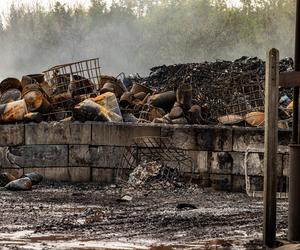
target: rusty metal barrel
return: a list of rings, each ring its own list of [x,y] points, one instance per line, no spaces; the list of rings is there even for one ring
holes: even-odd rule
[[[44,74],[31,74],[26,76],[34,80],[38,83],[39,83],[39,84],[44,82],[45,81]]]
[[[155,107],[157,107],[162,108],[169,111],[170,110],[171,110],[174,105],[174,104],[176,101],[176,95],[174,91],[169,91],[163,93],[154,95],[149,98],[149,102]]]
[[[111,92],[115,94],[117,98],[120,98],[126,91],[126,90],[122,84],[121,85],[119,81],[114,81],[116,82],[107,82],[102,86],[104,87],[100,90],[100,94],[105,94],[103,93]]]
[[[191,107],[192,103],[192,87],[190,83],[182,83],[178,88],[176,92],[176,95],[177,101],[183,108],[188,109]]]
[[[22,86],[21,88],[21,83],[18,79],[14,78],[7,78],[1,82],[0,85],[0,104],[5,104],[7,103],[16,101],[21,100],[21,92]]]
[[[27,113],[27,108],[26,104],[24,100],[18,100],[20,101],[16,101],[5,104],[1,104],[0,107],[0,121],[5,122],[13,122],[22,121]]]
[[[147,94],[149,94],[147,93],[151,94],[154,92],[151,89],[143,85],[136,83],[134,83],[130,91],[133,95],[135,95],[141,92],[143,92]]]
[[[38,85],[39,84],[27,84],[23,89],[22,93],[22,97],[25,101],[29,112],[37,112],[46,113],[50,110],[51,106],[45,95],[41,89]]]
[[[298,178],[300,175],[300,145],[293,144],[291,145],[290,146],[290,155],[289,178],[289,210],[288,227],[288,239],[291,241],[299,241],[300,239],[300,201],[299,197],[300,187],[300,182]]]
[[[133,98],[133,96],[131,92],[127,92],[123,93],[123,94],[120,99],[120,103],[119,101],[121,107],[126,107],[132,104]]]

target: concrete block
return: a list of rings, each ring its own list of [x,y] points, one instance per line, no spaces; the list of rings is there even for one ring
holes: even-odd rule
[[[171,144],[167,145],[172,148],[176,148],[188,150],[198,150],[197,139],[197,134],[195,128],[192,126],[184,126],[186,127],[180,126],[166,126],[161,128],[161,136],[169,139]]]
[[[233,175],[232,178],[232,191],[235,192],[245,192],[246,188],[245,180],[245,176],[235,175]]]
[[[45,168],[22,168],[23,175],[24,174],[35,172],[40,174],[44,176],[45,176]]]
[[[202,150],[213,151],[232,151],[232,130],[229,126],[228,128],[224,127],[216,127],[218,126],[214,127],[199,128],[196,130],[197,136],[197,141],[198,149]]]
[[[161,131],[160,126],[148,125],[126,124],[120,124],[98,123],[92,123],[92,145],[125,146],[129,146],[133,144],[133,139],[137,137],[144,137],[149,136],[156,137],[160,137]]]
[[[199,126],[166,126],[161,128],[161,132],[162,136],[170,139],[174,147],[189,150],[212,151],[232,151],[232,132],[230,128],[219,127]]]
[[[289,177],[289,166],[290,158],[289,154],[284,154],[283,157],[283,176]]]
[[[212,188],[214,188],[216,190],[226,190],[230,191],[232,188],[232,177],[233,176],[229,175],[213,174],[209,177],[211,178],[211,182]]]
[[[244,175],[245,173],[245,166],[247,166],[247,174],[250,176],[263,176],[264,174],[264,154],[262,153],[250,153],[244,152],[246,153],[238,152],[232,152],[231,155],[233,159],[233,164],[232,173],[235,175]],[[277,166],[278,176],[282,176],[282,170],[283,166],[282,161],[282,154],[278,154],[277,157]]]
[[[210,175],[207,173],[200,173],[202,174],[198,174],[198,176],[193,175],[192,183],[199,185],[199,186],[204,188],[211,187],[211,182]]]
[[[231,157],[232,155],[233,161],[232,174],[235,175],[244,175],[245,173],[245,157],[245,153],[243,152],[231,152]]]
[[[193,161],[195,165],[195,168],[193,172],[194,173],[198,174],[203,173],[208,173],[208,152],[206,151],[186,151],[187,155],[190,156]]]
[[[75,183],[89,182],[92,180],[91,173],[91,168],[89,167],[69,167],[68,169],[68,173],[70,178],[70,182]]]
[[[12,146],[23,145],[25,142],[25,135],[24,137],[25,130],[24,125],[18,125],[14,124],[12,125],[0,125],[0,146]]]
[[[31,124],[25,125],[25,141],[27,145],[38,144],[58,145],[63,144],[63,145],[68,144],[91,144],[91,124],[85,123],[65,123],[61,122],[43,123],[45,122],[38,124]]]
[[[100,146],[78,145],[69,145],[69,166],[88,166],[102,168],[119,168],[121,165],[123,159],[123,155],[125,151],[125,147],[105,146]]]
[[[253,128],[234,128],[233,131],[233,151],[241,152],[245,152],[248,150],[251,152],[264,152],[264,131],[263,129]]]
[[[212,153],[211,162],[211,173],[216,174],[230,174],[232,173],[233,163],[233,158],[230,153],[226,152],[214,152]]]
[[[56,181],[62,181],[66,182],[71,180],[69,172],[67,167],[47,167],[49,168],[45,168],[45,179]]]
[[[92,180],[93,182],[97,182],[101,184],[110,184],[115,183],[116,179],[115,177],[116,173],[116,169],[110,169],[96,168],[92,168]]]
[[[264,182],[264,178],[261,176],[250,176],[250,191],[263,191]]]
[[[39,167],[61,167],[68,166],[68,146],[64,145],[26,145],[28,146],[23,146],[11,147],[9,150],[9,161],[13,164],[22,167],[32,167],[30,168]]]

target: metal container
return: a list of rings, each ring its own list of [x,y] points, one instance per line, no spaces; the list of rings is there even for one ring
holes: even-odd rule
[[[134,98],[141,100],[144,100],[147,95],[145,92],[140,92],[136,94],[135,93]]]
[[[192,87],[190,83],[184,83],[180,85],[177,90],[176,93],[177,102],[185,109],[189,109],[191,107],[192,103]]]
[[[115,77],[107,75],[102,75],[100,76],[101,88],[102,88],[105,83],[110,82],[115,82],[117,79]]]
[[[94,101],[94,102],[100,105],[106,109],[110,112],[116,113],[121,119],[117,120],[120,121],[122,120],[122,114],[116,97],[114,93],[108,92],[93,98],[90,99]]]
[[[289,178],[289,207],[288,212],[289,210],[288,223],[288,239],[291,241],[300,241],[300,194],[299,196],[300,188],[300,182],[299,178],[300,174],[300,145],[292,144],[294,145],[290,145],[290,155]]]
[[[137,94],[141,92],[143,92],[147,94],[149,93],[151,94],[154,92],[151,89],[143,85],[136,83],[134,83],[130,91],[133,95]]]
[[[263,112],[252,112],[245,115],[245,120],[249,125],[257,127],[260,127],[264,126],[265,122],[265,113]]]
[[[44,74],[29,74],[31,75],[26,75],[29,77],[34,80],[38,83],[41,83],[45,81],[44,78]]]
[[[174,106],[171,111],[170,114],[170,118],[172,119],[176,119],[182,117],[184,115],[183,110],[180,106]]]
[[[126,92],[124,93],[123,94],[120,99],[120,103],[119,101],[121,107],[126,107],[130,105],[131,103],[132,105],[133,97],[132,93],[128,92]]]
[[[17,101],[21,99],[21,92],[22,86],[21,88],[21,83],[18,79],[14,78],[7,78],[1,82],[0,85],[0,104],[5,104],[10,102]]]
[[[27,85],[23,90],[22,94],[22,98],[25,100],[29,112],[34,112],[47,113],[50,109],[51,106],[49,102],[40,89],[38,85],[34,84],[30,84],[32,85]]]
[[[83,121],[89,120],[90,121],[97,121],[118,122],[122,122],[122,116],[118,115],[117,113],[112,111],[90,99],[88,99],[75,106],[74,111],[73,109],[74,117],[74,118]]]
[[[125,91],[125,89],[117,82],[107,82],[107,84],[106,82],[100,92],[100,94],[103,94],[108,92],[112,92],[117,96],[115,97],[120,98],[122,96]]]
[[[203,121],[201,115],[201,107],[198,105],[193,105],[189,111],[188,110],[189,120],[191,124],[199,124],[203,123]]]
[[[14,78],[7,78],[3,80],[0,84],[0,93],[2,94],[6,91],[10,89],[15,89],[22,90],[21,82],[18,79]]]
[[[27,122],[34,122],[39,123],[43,121],[43,116],[42,114],[38,112],[36,112],[30,113],[32,112],[28,113],[24,116],[24,121]]]
[[[22,121],[24,118],[25,114],[27,114],[28,113],[27,108],[27,106],[24,100],[18,100],[20,101],[11,102],[7,104],[1,104],[0,107],[0,120],[3,122],[11,122]]]
[[[29,76],[23,76],[21,80],[21,84],[22,88],[24,88],[28,85],[34,84],[38,84],[36,83],[38,82]]]
[[[5,104],[7,103],[16,101],[21,100],[22,96],[21,91],[17,89],[10,89],[4,92],[0,95],[0,104]]]
[[[150,104],[156,107],[162,108],[168,111],[172,109],[176,100],[176,95],[174,91],[170,91],[154,95],[149,98],[149,100]]]
[[[226,125],[232,125],[240,123],[245,119],[241,116],[233,114],[228,114],[230,115],[226,115],[219,117],[218,116],[218,120],[221,124]]]

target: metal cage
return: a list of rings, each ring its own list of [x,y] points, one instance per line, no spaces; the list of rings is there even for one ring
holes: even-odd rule
[[[101,73],[100,69],[99,58],[96,58],[60,65],[55,66],[43,72],[45,76],[45,79],[48,84],[46,91],[52,103],[53,111],[68,110],[77,102],[99,92],[101,85]]]

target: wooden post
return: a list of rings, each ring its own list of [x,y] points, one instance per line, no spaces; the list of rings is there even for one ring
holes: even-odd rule
[[[277,183],[277,157],[278,135],[278,102],[279,70],[279,51],[276,49],[271,49],[267,54],[266,72],[265,93],[265,136],[264,159],[264,245],[268,247],[273,247],[276,239],[276,205]]]

